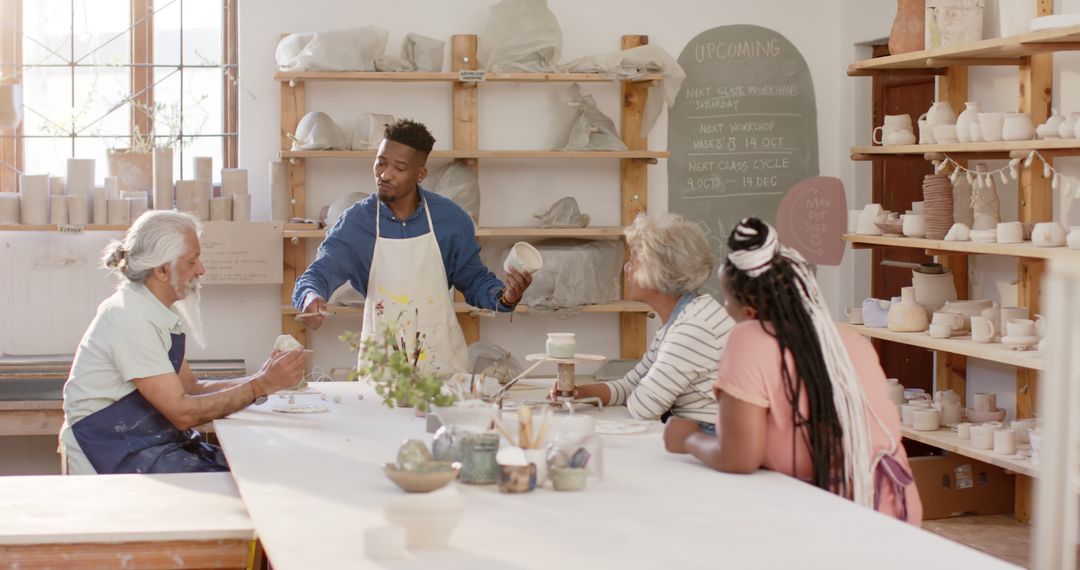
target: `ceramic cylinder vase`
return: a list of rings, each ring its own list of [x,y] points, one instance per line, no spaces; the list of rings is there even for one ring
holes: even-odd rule
[[[89,198],[84,195],[65,195],[68,217],[68,223],[74,225],[85,225],[89,223]]]
[[[66,180],[64,177],[54,176],[50,176],[49,183],[50,191],[50,195],[53,196],[63,195],[67,194],[66,189]]]
[[[155,148],[153,152],[153,199],[152,204],[155,209],[173,209],[174,205],[173,186],[173,153],[171,148]]]
[[[202,221],[210,221],[210,202],[212,194],[212,186],[205,180],[196,180],[195,192],[196,210],[195,215]]]
[[[269,162],[271,219],[277,221],[288,221],[291,216],[292,205],[290,200],[288,163],[281,161]]]
[[[201,186],[200,182],[193,180],[181,180],[176,182],[176,209],[185,212],[190,213],[197,216],[198,208],[198,204],[197,195]]]
[[[226,196],[217,198],[211,198],[210,203],[210,221],[232,221],[232,207],[233,203],[232,196]]]
[[[194,179],[205,182],[212,186],[212,157],[197,156],[193,158],[193,165]]]
[[[246,169],[222,169],[221,197],[227,197],[236,194],[248,194],[248,173]]]
[[[960,143],[965,143],[972,142],[972,133],[971,129],[973,125],[978,123],[978,116],[980,111],[978,102],[966,102],[964,111],[961,112],[956,121],[957,136]]]
[[[133,223],[148,210],[149,202],[146,192],[138,192],[142,195],[134,195],[125,197],[129,204],[130,212],[129,216],[132,223]]]
[[[462,443],[462,467],[459,478],[465,484],[493,484],[497,481],[498,473],[498,466],[496,462],[496,456],[499,445],[499,435],[491,433],[465,434]]]
[[[232,194],[231,197],[233,201],[232,208],[232,221],[247,222],[251,221],[251,194]]]
[[[899,303],[894,303],[890,306],[888,321],[888,329],[897,332],[917,332],[926,331],[928,324],[927,311],[915,301],[914,287],[903,287],[901,291],[901,299]]]
[[[113,199],[108,199],[107,204],[107,224],[114,225],[126,226],[130,224],[131,218],[130,202],[126,199],[118,198]]]
[[[56,225],[64,225],[68,224],[68,214],[66,196],[61,195],[50,196],[49,223]]]
[[[17,193],[7,192],[0,192],[0,225],[15,225],[20,223],[20,198]]]
[[[104,225],[108,224],[108,190],[104,187],[95,187],[93,191],[92,208],[92,219],[94,224],[100,225]]]
[[[49,191],[49,175],[19,175],[20,213],[21,223],[29,225],[45,225],[49,223],[49,208],[50,204]]]
[[[77,195],[92,196],[95,182],[95,161],[92,159],[87,159],[67,158],[66,175],[66,193],[70,195]]]

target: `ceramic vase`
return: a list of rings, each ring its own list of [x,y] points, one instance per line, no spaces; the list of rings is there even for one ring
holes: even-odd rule
[[[957,117],[950,104],[946,101],[939,101],[932,104],[931,108],[925,113],[925,118],[930,126],[934,126],[952,124],[956,123]]]
[[[1004,123],[1002,135],[1003,139],[1008,141],[1031,140],[1034,134],[1034,128],[1031,121],[1030,115],[1026,113],[1007,113]]]
[[[1060,135],[1059,129],[1066,120],[1064,116],[1059,113],[1057,109],[1053,109],[1051,115],[1046,122],[1036,128],[1036,133],[1039,138],[1046,139],[1058,138]]]
[[[915,287],[903,287],[901,291],[901,299],[899,303],[894,303],[890,306],[888,318],[888,329],[897,332],[918,332],[925,331],[928,326],[928,318],[926,310],[915,301]]]
[[[924,49],[924,30],[925,4],[924,0],[898,0],[896,14],[890,34],[888,44],[889,50],[891,55],[901,54]]]
[[[977,102],[965,102],[966,109],[957,117],[956,126],[957,124],[957,136],[960,143],[972,142],[972,133],[971,129],[972,125],[978,123],[979,105]]]

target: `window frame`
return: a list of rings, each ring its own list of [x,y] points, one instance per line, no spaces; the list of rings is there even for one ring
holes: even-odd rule
[[[151,110],[154,106],[154,79],[155,70],[153,20],[155,0],[129,0],[131,17],[130,36],[131,61],[128,65],[130,76],[130,102],[138,105],[132,105],[129,121],[129,132],[134,132],[136,125],[144,133],[153,133],[152,118],[139,107]],[[222,115],[221,126],[223,168],[236,168],[238,163],[238,101],[239,89],[237,0],[222,0]],[[0,21],[7,21],[0,28],[0,83],[22,83],[23,68],[22,45],[23,0],[0,0]],[[18,187],[18,174],[24,171],[25,156],[23,123],[14,130],[0,129],[0,191],[16,191]],[[173,67],[181,69],[189,67],[182,64]],[[80,135],[72,134],[70,138],[77,139]]]

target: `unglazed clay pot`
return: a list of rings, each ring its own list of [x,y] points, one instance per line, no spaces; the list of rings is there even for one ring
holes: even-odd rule
[[[903,287],[901,291],[901,301],[890,306],[888,321],[888,329],[897,332],[918,332],[925,331],[928,326],[928,318],[926,310],[915,301],[915,287]]]
[[[939,310],[947,301],[955,301],[958,297],[952,271],[940,274],[927,274],[912,270],[912,280],[916,302],[923,306],[929,313]]]
[[[897,0],[897,11],[890,34],[888,44],[890,54],[895,55],[924,49],[925,37],[925,0]]]

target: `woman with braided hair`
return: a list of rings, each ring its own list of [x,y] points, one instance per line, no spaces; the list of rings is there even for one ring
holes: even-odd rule
[[[884,374],[871,343],[853,332],[835,328],[808,263],[795,251],[780,245],[775,229],[755,217],[742,220],[728,239],[729,253],[721,274],[726,309],[737,323],[730,334],[714,388],[720,408],[716,436],[701,433],[693,423],[672,417],[665,430],[665,446],[673,453],[690,453],[714,469],[734,473],[750,473],[762,467],[787,474],[915,525],[921,523],[922,507],[900,439],[900,420],[888,396]]]

